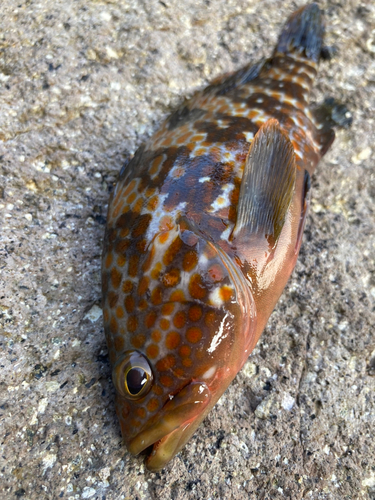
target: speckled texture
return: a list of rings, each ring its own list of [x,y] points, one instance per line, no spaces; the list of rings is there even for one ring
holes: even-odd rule
[[[142,458],[132,459],[121,444],[100,313],[100,258],[108,192],[125,159],[156,129],[162,118],[186,97],[223,71],[230,71],[272,52],[279,30],[289,13],[304,2],[279,1],[139,2],[28,1],[23,3],[3,0],[0,24],[0,141],[1,177],[0,294],[2,342],[1,367],[1,425],[0,484],[2,498],[183,499],[375,499],[375,447],[373,443],[375,371],[375,278],[374,207],[375,8],[368,1],[320,2],[326,13],[327,43],[339,48],[334,60],[322,63],[315,90],[316,101],[331,95],[346,103],[355,116],[352,128],[341,132],[313,178],[313,199],[299,262],[258,346],[244,368],[182,452],[161,474],[145,473]]]

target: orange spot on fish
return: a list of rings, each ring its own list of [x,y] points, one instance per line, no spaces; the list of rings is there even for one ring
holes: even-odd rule
[[[176,237],[166,251],[163,258],[163,262],[166,266],[170,265],[173,261],[177,253],[181,248],[182,244],[182,239],[181,241],[180,237]]]
[[[159,223],[159,230],[162,231],[167,231],[171,230],[174,226],[174,224],[173,220],[171,216],[166,215],[162,217]],[[167,238],[169,236],[168,233],[166,234]]]
[[[128,274],[130,277],[134,277],[136,276],[138,271],[139,255],[131,255],[129,261],[128,270]]]
[[[144,322],[147,328],[151,328],[153,327],[155,323],[157,318],[157,315],[153,310],[146,315]]]
[[[157,305],[161,304],[162,300],[162,288],[159,286],[152,291],[151,296],[151,300],[152,304]]]
[[[173,138],[169,136],[168,136],[161,142],[161,146],[164,147],[170,147],[172,145],[173,141],[174,138]]]
[[[119,306],[119,307],[116,308],[116,314],[117,318],[121,319],[122,318],[124,317],[124,312],[123,308]]]
[[[138,307],[140,310],[144,310],[147,309],[149,305],[147,301],[144,299],[140,300],[140,301],[138,305]]]
[[[118,288],[121,282],[122,275],[116,268],[112,268],[112,269],[110,272],[110,276],[112,284],[114,288]]]
[[[191,354],[191,350],[190,346],[186,345],[184,345],[180,347],[179,352],[180,356],[183,357],[187,357]]]
[[[130,293],[131,292],[133,288],[133,284],[130,280],[126,280],[123,284],[122,287],[122,291],[126,294]]]
[[[196,343],[200,341],[202,337],[202,332],[200,328],[198,327],[191,327],[187,329],[186,334],[186,338],[189,342],[194,343]]]
[[[183,377],[185,374],[185,370],[182,368],[175,368],[174,371],[174,375],[178,377]]]
[[[112,315],[109,326],[111,333],[116,334],[118,331],[118,325],[116,320]]]
[[[143,295],[147,292],[149,284],[149,279],[147,276],[143,276],[140,281],[138,287],[138,295],[142,296]]]
[[[189,272],[193,270],[196,266],[198,262],[198,257],[197,252],[193,251],[194,250],[190,250],[184,255],[182,267],[184,271]]]
[[[177,141],[178,144],[184,144],[191,141],[191,132],[187,132],[179,137]]]
[[[108,295],[108,302],[110,307],[113,308],[117,303],[118,299],[118,295],[114,292],[109,292]]]
[[[170,296],[170,301],[173,302],[183,302],[185,299],[185,295],[183,291],[181,290],[176,290],[172,292]]]
[[[113,255],[112,253],[108,253],[105,260],[105,266],[107,269],[111,266],[113,259]]]
[[[179,345],[180,341],[180,336],[178,332],[173,331],[167,334],[165,344],[168,349],[173,350]]]
[[[172,303],[167,303],[169,304],[164,304],[161,311],[164,316],[168,316],[173,312],[175,305]]]
[[[126,188],[124,192],[123,193],[123,197],[125,197],[129,195],[135,187],[136,183],[137,182],[133,179]]]
[[[159,261],[155,266],[151,272],[151,277],[153,280],[157,280],[159,277],[161,271],[162,265]]]
[[[187,367],[191,367],[192,363],[192,360],[189,358],[184,358],[182,361],[183,366]]]
[[[122,239],[116,243],[116,252],[119,254],[125,254],[127,249],[128,249],[130,243],[129,239]]]
[[[127,295],[124,300],[124,305],[127,312],[129,313],[133,312],[135,306],[135,302],[133,296],[131,295]]]
[[[184,311],[178,311],[175,315],[173,319],[173,323],[175,327],[180,329],[184,327],[186,322],[186,315]]]
[[[176,268],[175,268],[164,274],[162,281],[165,287],[174,287],[179,283],[180,279],[180,271]]]
[[[126,203],[130,204],[136,199],[137,195],[135,192],[133,192],[127,197],[126,202]]]
[[[221,299],[225,302],[229,301],[232,298],[233,294],[233,289],[230,287],[225,285],[220,288],[220,295]]]
[[[152,162],[149,171],[150,175],[152,176],[156,175],[159,170],[161,164],[163,160],[163,155],[158,155]]]
[[[207,151],[206,148],[202,147],[199,147],[201,148],[197,148],[199,149],[195,151],[195,154],[197,157],[205,155]]]
[[[174,356],[170,354],[167,355],[156,363],[156,369],[159,371],[166,371],[173,367],[176,363],[176,360]]]
[[[189,284],[189,292],[192,298],[197,299],[203,299],[207,294],[207,290],[202,281],[202,277],[198,274],[194,274],[191,278]]]
[[[197,143],[203,140],[206,137],[203,135],[195,135],[191,138],[191,142],[193,143]]]
[[[128,228],[123,228],[123,230],[122,228],[118,234],[118,237],[122,239],[126,238],[128,236],[129,232],[130,232]]]
[[[134,206],[133,207],[133,212],[138,213],[140,213],[143,206],[144,201],[142,197],[139,197]]]
[[[199,321],[203,314],[202,309],[199,305],[195,305],[191,306],[188,312],[188,314],[189,320],[194,322]]]
[[[141,239],[143,240],[139,240],[136,244],[136,249],[141,253],[146,253],[147,243],[146,239]]]
[[[146,232],[152,218],[153,217],[149,214],[144,214],[140,216],[139,216],[137,220],[136,224],[133,230],[132,231],[132,238],[136,238],[142,235]]]
[[[159,380],[162,385],[166,387],[171,387],[173,383],[173,381],[171,377],[167,375],[161,375]]]
[[[127,322],[127,329],[129,332],[133,332],[136,331],[138,325],[138,321],[137,317],[133,315],[134,316],[130,316]]]
[[[151,333],[151,337],[154,342],[158,342],[160,341],[162,336],[160,331],[159,330],[155,330]]]
[[[122,351],[124,348],[124,341],[123,337],[117,336],[116,336],[114,340],[114,346],[117,352]]]
[[[147,406],[147,408],[149,412],[155,412],[159,407],[159,402],[156,398],[152,398],[148,401]]]
[[[147,205],[147,209],[151,211],[153,211],[157,208],[159,201],[159,197],[156,195],[149,200],[149,201]]]
[[[117,259],[117,264],[119,267],[123,267],[125,265],[126,261],[126,257],[123,255],[119,255]]]
[[[159,348],[157,345],[153,344],[152,344],[147,347],[146,352],[147,356],[151,359],[153,359],[157,357],[159,353]]]
[[[140,418],[144,419],[146,415],[146,411],[145,409],[141,407],[142,408],[137,408],[137,414]]]
[[[168,330],[170,325],[170,321],[168,319],[164,318],[163,317],[160,321],[160,325],[161,329],[166,330]]]
[[[136,348],[138,349],[142,347],[143,347],[144,344],[146,340],[145,335],[141,334],[140,334],[133,336],[131,340],[131,344]]]
[[[152,388],[152,391],[157,395],[161,395],[163,394],[163,390],[160,386],[156,385],[155,384]]]
[[[160,244],[164,244],[168,239],[169,235],[168,232],[164,232],[158,236],[158,240]]]

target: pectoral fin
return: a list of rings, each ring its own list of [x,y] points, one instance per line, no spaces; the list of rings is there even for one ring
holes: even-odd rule
[[[236,223],[232,233],[232,239],[242,235],[246,236],[257,234],[264,236],[275,244],[281,232],[294,191],[296,175],[295,153],[291,141],[281,129],[277,120],[271,118],[257,132],[250,147],[245,166],[240,189]]]

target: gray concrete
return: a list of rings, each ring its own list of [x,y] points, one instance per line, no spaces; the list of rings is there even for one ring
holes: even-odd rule
[[[337,45],[338,53],[333,61],[323,63],[314,96],[317,101],[332,94],[347,104],[354,114],[352,129],[339,131],[335,144],[318,169],[313,182],[313,200],[299,263],[258,345],[247,364],[186,447],[162,474],[145,472],[143,459],[129,456],[122,444],[113,404],[113,393],[100,313],[100,258],[108,193],[125,159],[157,128],[159,121],[187,96],[224,71],[230,71],[270,53],[282,23],[301,0],[122,1],[108,0],[2,0],[0,22],[0,202],[1,222],[0,245],[1,362],[0,499],[255,499],[375,499],[374,421],[375,357],[374,325],[375,321],[375,176],[374,171],[375,149],[375,10],[373,2],[364,0],[320,1],[326,11],[327,43]]]

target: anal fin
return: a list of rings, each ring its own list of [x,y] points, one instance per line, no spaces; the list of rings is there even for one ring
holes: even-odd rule
[[[281,129],[277,120],[271,118],[259,129],[252,142],[247,157],[241,184],[237,209],[237,219],[231,237],[233,239],[257,234],[266,237],[273,245],[277,242],[284,224],[287,212],[294,194],[296,175],[296,168],[294,148],[289,138]]]

